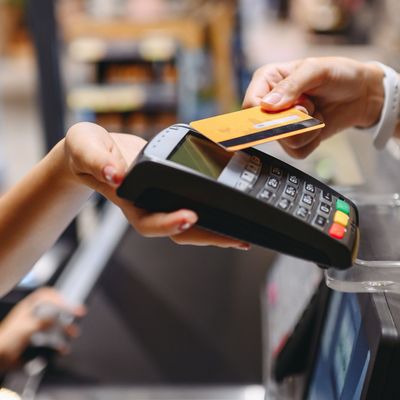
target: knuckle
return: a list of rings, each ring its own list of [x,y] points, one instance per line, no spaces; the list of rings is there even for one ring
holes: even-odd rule
[[[289,79],[286,79],[280,82],[280,83],[275,90],[277,91],[281,91],[287,93],[291,93],[295,92],[298,86],[296,82],[295,82],[293,78]]]
[[[253,78],[259,79],[261,78],[265,78],[265,77],[270,75],[276,73],[276,65],[274,64],[266,64],[256,69],[254,73],[253,74]]]
[[[316,57],[308,57],[304,59],[303,64],[304,65],[311,66],[309,67],[318,65],[319,61],[320,60]]]
[[[68,130],[66,134],[66,140],[68,140],[72,137],[79,135],[81,132],[85,127],[87,123],[83,122],[80,122],[73,124]]]
[[[278,71],[276,68],[271,68],[267,70],[265,76],[266,74],[267,81],[272,83],[282,81],[282,76]]]
[[[302,68],[306,68],[310,71],[312,71],[315,76],[318,77],[323,77],[328,73],[329,69],[326,64],[326,62],[324,62],[322,58],[314,57],[309,57],[304,60],[302,64]]]
[[[258,78],[264,75],[264,74],[266,67],[267,66],[265,66],[257,68],[253,74],[253,78]]]

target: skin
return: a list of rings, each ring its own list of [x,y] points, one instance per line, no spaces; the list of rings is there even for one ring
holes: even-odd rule
[[[77,214],[94,190],[99,192],[119,206],[135,229],[145,236],[168,236],[180,244],[215,245],[222,247],[234,247],[240,249],[247,249],[248,245],[232,239],[208,233],[194,227],[198,216],[190,210],[180,210],[173,213],[148,213],[117,197],[115,190],[122,180],[129,165],[146,143],[134,135],[111,134],[99,126],[89,123],[80,123],[73,126],[68,132],[65,139],[61,141],[18,183],[0,198],[0,295],[4,295],[23,277],[46,250],[52,246],[59,236]]]
[[[374,125],[379,119],[384,101],[383,72],[379,66],[369,63],[362,63],[351,59],[338,57],[326,57],[322,58],[311,58],[278,64],[269,64],[258,69],[254,74],[245,96],[243,108],[261,105],[263,109],[270,112],[278,111],[295,106],[303,108],[310,114],[323,121],[327,125],[324,129],[284,139],[280,141],[283,148],[292,156],[296,158],[304,158],[317,148],[321,141],[347,128],[355,126],[365,128]]]
[[[34,333],[51,329],[56,322],[55,317],[40,318],[35,313],[36,307],[46,304],[55,306],[59,309],[70,313],[77,318],[82,317],[86,312],[84,307],[80,306],[71,308],[65,302],[55,289],[48,288],[43,288],[38,290],[26,297],[15,306],[4,319],[1,323],[0,328],[0,372],[4,372],[21,364],[21,356],[29,344],[31,337]],[[79,327],[75,324],[70,324],[64,328],[66,336],[73,339],[79,335]],[[69,349],[60,347],[59,352],[66,353]]]

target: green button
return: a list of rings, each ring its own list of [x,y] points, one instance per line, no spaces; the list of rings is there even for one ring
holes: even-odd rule
[[[350,214],[350,206],[345,201],[338,199],[336,202],[336,209],[348,215]]]

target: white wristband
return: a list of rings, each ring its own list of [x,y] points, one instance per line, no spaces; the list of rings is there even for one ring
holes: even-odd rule
[[[383,82],[384,88],[384,93],[385,97],[380,119],[377,124],[370,128],[366,129],[367,131],[371,132],[374,137],[374,146],[378,149],[383,149],[386,145],[388,141],[393,135],[398,121],[400,109],[400,87],[399,77],[396,71],[389,67],[379,62],[373,62],[381,67],[385,74]]]

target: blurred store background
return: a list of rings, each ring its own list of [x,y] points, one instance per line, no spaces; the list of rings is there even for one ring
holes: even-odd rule
[[[239,108],[245,89],[253,71],[265,63],[289,60],[306,56],[342,55],[364,60],[384,60],[395,67],[399,64],[399,4],[393,0],[230,0],[209,1],[205,0],[129,0],[111,1],[56,0],[50,5],[23,0],[1,0],[0,5],[0,47],[1,61],[0,88],[3,152],[6,163],[2,181],[11,184],[61,136],[67,127],[79,120],[95,121],[109,129],[149,137],[161,128],[178,121],[183,122]],[[17,155],[21,162],[9,162]]]
[[[127,132],[148,138],[169,125],[238,109],[254,69],[264,64],[309,56],[340,55],[363,60],[378,60],[400,69],[400,2],[393,0],[0,0],[0,187],[3,191],[36,163],[65,133],[68,127],[78,121],[93,121],[114,132]],[[275,257],[271,252],[256,248],[243,255],[234,250],[202,249],[176,246],[167,240],[142,239],[130,229],[118,245],[90,299],[89,314],[83,322],[83,334],[73,345],[71,355],[55,361],[44,380],[44,398],[90,398],[66,390],[73,385],[228,385],[255,385],[255,391],[242,394],[246,400],[262,398],[266,347],[263,343],[263,300],[266,275]],[[289,161],[332,185],[357,185],[363,183],[360,163],[348,144],[354,137],[354,132],[326,141],[307,161]],[[62,240],[68,244],[60,257],[46,260],[46,268],[55,274],[83,238],[90,236],[98,226],[101,210],[96,199],[84,211]],[[4,312],[36,285],[55,281],[50,273],[48,280],[30,278],[30,285],[22,285],[1,302]],[[285,159],[289,159],[275,143],[263,148]],[[66,391],[57,397],[54,387],[63,387]]]

